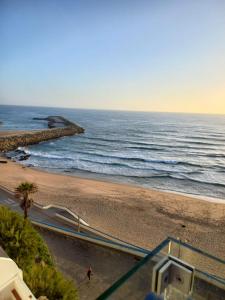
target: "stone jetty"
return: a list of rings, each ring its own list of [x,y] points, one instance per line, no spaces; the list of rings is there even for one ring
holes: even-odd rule
[[[77,134],[80,134],[84,132],[84,128],[83,128],[68,120],[61,116],[49,116],[46,118],[33,118],[36,120],[44,120],[48,122],[48,129],[41,130],[21,131],[21,133],[17,131],[15,134],[5,132],[4,136],[0,136],[0,152],[5,152],[14,150],[22,146],[26,146],[39,143],[43,141],[54,139],[65,136],[69,136]]]

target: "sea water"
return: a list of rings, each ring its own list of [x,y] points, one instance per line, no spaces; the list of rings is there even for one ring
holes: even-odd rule
[[[47,122],[34,120],[33,117],[45,117],[51,115],[61,115],[85,128],[84,134],[57,139],[27,147],[26,152],[31,154],[30,158],[22,163],[51,171],[92,178],[128,183],[146,187],[174,191],[191,194],[221,198],[225,198],[225,115],[210,115],[163,113],[90,110],[36,107],[0,106],[0,121],[4,122],[0,126],[0,130],[15,130],[42,129],[47,127]]]

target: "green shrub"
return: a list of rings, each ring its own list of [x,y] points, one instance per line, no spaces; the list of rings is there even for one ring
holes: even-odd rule
[[[23,271],[25,281],[36,297],[43,295],[47,296],[49,300],[56,300],[60,299],[67,300],[74,300],[78,299],[76,289],[71,281],[64,279],[61,273],[56,270],[54,266],[53,261],[47,246],[41,237],[28,220],[24,220],[20,215],[4,207],[0,207],[0,244],[6,252],[17,264]]]
[[[63,277],[61,273],[57,271],[53,268],[49,266],[44,266],[40,264],[35,264],[37,265],[33,265],[29,273],[30,274],[25,273],[24,280],[30,283],[28,285],[37,298],[42,295],[47,295],[48,299],[57,300],[61,299],[66,300],[78,299],[77,292],[72,281],[67,280]]]
[[[17,263],[20,268],[25,269],[32,265],[35,260],[43,261],[49,265],[53,265],[52,259],[48,249],[41,237],[37,232],[32,226],[30,222],[27,220],[24,221],[22,217],[18,214],[4,207],[0,207],[0,243],[10,257]]]

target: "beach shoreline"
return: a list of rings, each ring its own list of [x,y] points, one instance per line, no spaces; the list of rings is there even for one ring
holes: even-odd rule
[[[215,203],[225,204],[225,197],[224,199],[222,198],[212,197],[205,195],[195,194],[184,192],[180,192],[175,190],[163,189],[154,188],[154,187],[143,186],[136,183],[131,183],[123,181],[112,179],[114,178],[103,178],[97,174],[90,176],[87,175],[87,174],[83,176],[79,174],[79,176],[75,173],[64,171],[59,171],[51,169],[45,169],[40,167],[32,166],[27,166],[22,163],[18,161],[13,161],[11,158],[7,157],[5,153],[0,153],[0,157],[2,157],[8,161],[21,165],[24,167],[42,172],[49,174],[56,174],[60,175],[73,177],[79,179],[84,179],[103,182],[109,183],[113,183],[126,186],[131,187],[133,186],[138,188],[139,187],[147,190],[165,193],[169,193],[182,196],[204,201]],[[8,131],[2,132],[0,130],[0,136],[7,136]],[[9,131],[9,135],[13,135],[18,131]],[[20,131],[18,132],[22,132],[24,131]]]
[[[14,163],[30,169],[35,170],[49,174],[54,174],[72,177],[79,179],[85,179],[93,181],[117,184],[130,187],[134,187],[141,188],[152,191],[173,194],[191,198],[208,202],[216,203],[225,205],[225,198],[223,199],[224,198],[211,197],[206,195],[194,194],[185,192],[181,192],[174,190],[164,189],[160,189],[152,187],[144,186],[138,184],[126,182],[123,182],[118,180],[114,180],[111,178],[103,178],[95,174],[97,176],[87,176],[78,175],[75,173],[64,171],[57,171],[34,166],[27,166],[22,163],[18,161],[14,161],[10,158],[8,158],[3,152],[0,156],[4,157],[3,158],[9,162],[13,162]]]
[[[146,186],[142,186],[141,184],[125,182],[125,181],[116,180],[111,177],[107,178],[103,178],[96,173],[95,175],[89,176],[86,174],[82,176],[82,175],[66,171],[61,171],[46,169],[40,167],[32,166],[27,166],[18,161],[19,162],[14,162],[34,170],[36,170],[50,174],[56,174],[68,176],[73,177],[80,179],[85,179],[109,183],[113,183],[126,186],[131,187],[133,186],[138,188],[139,187],[147,190],[159,192],[169,193],[182,196],[204,201],[208,202],[224,204],[225,206],[225,198],[212,197],[205,195],[196,194],[184,192],[181,192],[174,190],[165,189],[161,188],[162,189]],[[9,161],[13,161],[9,158],[7,158],[4,154],[3,158],[4,157]]]
[[[213,203],[224,204],[225,206],[225,197],[224,199],[222,198],[212,197],[204,195],[181,192],[175,190],[161,189],[145,186],[143,187],[142,185],[135,183],[123,182],[118,180],[114,180],[111,178],[102,178],[102,176],[98,176],[98,174],[94,174],[97,176],[78,175],[75,173],[64,171],[65,172],[55,170],[45,169],[44,169],[40,167],[32,166],[28,166],[24,165],[18,161],[19,162],[14,162],[23,166],[24,167],[42,172],[49,174],[56,174],[65,176],[74,177],[78,179],[85,179],[93,181],[109,183],[121,185],[129,187],[143,188],[144,189],[152,191],[172,194],[179,195],[186,197]],[[10,161],[12,160],[8,158],[7,158],[6,159]]]
[[[12,191],[21,182],[26,180],[37,183],[40,191],[34,196],[34,200],[42,205],[46,205],[52,203],[65,206],[77,213],[92,226],[100,230],[104,231],[121,239],[146,248],[151,249],[168,236],[172,236],[188,242],[193,245],[220,257],[225,258],[225,206],[222,199],[200,199],[198,196],[186,195],[169,191],[161,191],[153,189],[149,189],[129,184],[117,183],[93,179],[83,178],[68,174],[51,173],[47,171],[25,166],[21,164],[8,160],[7,164],[0,164],[1,175],[0,178],[0,185],[7,188]]]

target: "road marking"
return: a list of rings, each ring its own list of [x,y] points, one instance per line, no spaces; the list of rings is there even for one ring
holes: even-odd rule
[[[9,204],[10,203],[12,203],[10,204],[15,203],[15,201],[9,198],[7,199]]]
[[[11,204],[11,203],[8,199],[4,199],[4,202],[8,203],[6,204]]]
[[[7,199],[2,200],[9,205],[14,206],[18,206],[19,204],[13,200],[9,198]]]

